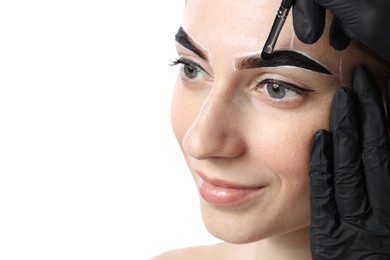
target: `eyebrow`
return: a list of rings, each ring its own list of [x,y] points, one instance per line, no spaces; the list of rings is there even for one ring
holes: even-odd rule
[[[275,51],[272,56],[268,59],[263,59],[258,55],[247,57],[239,61],[236,66],[238,70],[252,69],[266,67],[293,66],[306,69],[324,74],[333,75],[329,70],[319,63],[308,57],[298,52],[287,50],[281,51]]]
[[[200,48],[197,47],[193,41],[189,36],[184,30],[182,27],[180,27],[177,32],[175,36],[175,39],[177,43],[178,43],[187,49],[193,52],[199,56],[201,58],[207,61],[207,58],[204,52],[201,51]]]
[[[290,66],[307,69],[312,71],[329,75],[334,75],[329,70],[319,63],[312,59],[298,52],[289,50],[283,50],[281,51],[275,51],[270,59],[264,60],[258,55],[247,57],[243,59],[238,62],[236,67],[240,70],[260,68],[265,67],[271,67]],[[207,56],[194,42],[191,38],[185,31],[181,26],[177,32],[175,36],[176,42],[197,55],[206,61],[208,61]]]

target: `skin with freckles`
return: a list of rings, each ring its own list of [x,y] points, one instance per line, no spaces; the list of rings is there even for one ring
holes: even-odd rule
[[[211,234],[227,242],[223,244],[173,251],[154,258],[157,259],[310,259],[309,238],[310,211],[309,206],[309,162],[310,148],[313,135],[318,129],[328,129],[330,105],[335,92],[341,86],[351,86],[351,75],[354,64],[364,63],[374,71],[382,84],[382,71],[376,60],[353,43],[345,51],[335,51],[329,44],[327,29],[318,42],[312,45],[302,44],[294,35],[291,16],[288,17],[274,50],[292,50],[301,53],[325,67],[331,74],[321,73],[295,66],[268,66],[249,69],[237,66],[244,58],[259,55],[267,37],[280,1],[258,0],[226,1],[220,0],[187,0],[181,28],[201,54],[180,41],[176,43],[180,68],[172,101],[172,126],[196,185],[200,188],[200,204],[205,225]],[[253,190],[245,199],[237,199],[233,196],[220,201],[218,195],[230,194],[229,188],[233,186]],[[213,184],[203,188],[202,180]],[[215,190],[215,186],[223,186]]]

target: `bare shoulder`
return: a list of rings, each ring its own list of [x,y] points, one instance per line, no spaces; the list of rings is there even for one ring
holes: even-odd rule
[[[178,249],[166,252],[151,259],[152,260],[173,260],[180,259],[180,260],[184,259],[188,260],[211,259],[216,260],[221,259],[225,260],[232,259],[237,259],[236,256],[238,252],[236,246],[226,243],[215,244],[211,245],[201,246]]]

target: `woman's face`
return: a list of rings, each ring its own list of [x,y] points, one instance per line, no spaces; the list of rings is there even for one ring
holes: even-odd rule
[[[320,41],[313,45],[302,44],[294,35],[291,14],[287,20],[274,49],[294,52],[282,52],[271,61],[262,62],[259,55],[267,38],[280,1],[258,0],[225,1],[221,0],[187,0],[182,27],[177,36],[178,62],[181,66],[177,80],[172,103],[172,121],[173,129],[200,193],[202,214],[207,229],[215,236],[234,243],[245,243],[276,235],[292,234],[309,226],[309,162],[310,148],[313,135],[319,128],[327,129],[331,102],[336,90],[341,84],[348,85],[352,67],[361,58],[354,45],[342,52],[335,51],[329,45],[326,30]],[[352,52],[354,59],[342,59],[350,56]]]

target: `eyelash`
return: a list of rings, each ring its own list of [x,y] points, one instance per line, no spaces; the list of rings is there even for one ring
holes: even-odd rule
[[[204,69],[198,64],[197,63],[185,58],[174,58],[176,59],[169,64],[170,66],[183,65],[189,67],[187,68],[191,67],[197,69],[197,71],[201,73],[202,72],[208,75],[210,74],[208,73],[207,73],[205,69]],[[190,79],[192,78],[187,78]],[[184,71],[184,68],[183,69]]]
[[[195,63],[191,61],[183,58],[176,58],[172,61],[171,61],[169,65],[171,66],[175,66],[181,64],[188,65],[192,64],[190,65],[199,65],[197,64],[193,64]]]

